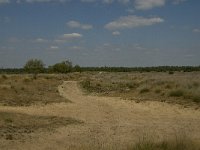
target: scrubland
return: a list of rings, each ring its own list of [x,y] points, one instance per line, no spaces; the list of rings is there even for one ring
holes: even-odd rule
[[[147,101],[158,101],[172,103],[180,104],[186,107],[193,106],[198,108],[200,103],[200,72],[185,73],[181,72],[177,72],[173,74],[167,73],[101,73],[93,75],[89,77],[81,82],[82,87],[88,92],[95,93],[99,95],[110,96],[114,96],[121,97],[122,99],[133,100],[138,102]]]
[[[134,72],[125,73],[93,72],[84,72],[80,73],[56,74],[39,74],[36,78],[30,74],[9,75],[5,74],[0,75],[0,149],[100,149],[157,150],[200,150],[200,132],[199,128],[200,124],[200,72],[187,72],[163,73],[150,72],[146,73]]]

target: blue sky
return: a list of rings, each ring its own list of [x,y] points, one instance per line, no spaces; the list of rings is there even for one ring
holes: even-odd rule
[[[42,59],[47,66],[67,59],[76,64],[83,66],[150,66],[173,65],[200,65],[200,0],[0,0],[0,67],[23,67],[26,61],[32,58]]]

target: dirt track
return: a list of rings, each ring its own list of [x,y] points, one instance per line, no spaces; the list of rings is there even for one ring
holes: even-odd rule
[[[39,106],[23,107],[8,107],[0,106],[1,111],[17,112],[35,115],[50,115],[66,117],[71,117],[84,122],[83,124],[77,125],[71,125],[57,129],[58,132],[49,134],[44,132],[34,135],[32,139],[25,140],[24,142],[14,141],[0,141],[1,149],[51,149],[92,149],[126,149],[126,147],[135,142],[138,138],[147,133],[166,138],[173,136],[176,134],[181,134],[181,136],[187,135],[196,141],[200,141],[200,111],[186,108],[182,108],[179,106],[174,106],[164,103],[154,102],[136,103],[132,101],[121,100],[120,98],[90,96],[83,94],[75,81],[68,82],[65,82],[60,86],[58,88],[61,95],[66,98],[72,101],[72,103],[64,103],[54,104],[38,107]]]

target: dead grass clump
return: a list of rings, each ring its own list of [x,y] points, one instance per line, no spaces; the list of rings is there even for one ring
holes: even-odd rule
[[[158,142],[148,141],[141,141],[136,144],[132,149],[133,150],[199,150],[199,149],[194,143],[186,141],[178,141],[174,140],[176,141],[164,141],[160,142],[156,143]]]
[[[156,140],[154,136],[147,136],[149,137],[144,136],[141,138],[139,138],[139,141],[129,150],[198,150],[200,149],[200,145],[199,145],[191,140],[189,137],[185,136],[175,135],[175,137],[170,139]]]

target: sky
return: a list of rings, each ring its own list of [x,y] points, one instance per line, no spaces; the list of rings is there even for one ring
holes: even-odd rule
[[[70,60],[74,65],[87,66],[120,66],[125,67],[148,66],[162,66],[166,65],[175,66],[200,66],[200,0],[0,0],[0,68],[18,68],[23,67],[26,62],[30,59],[40,59],[48,66],[66,60]]]

